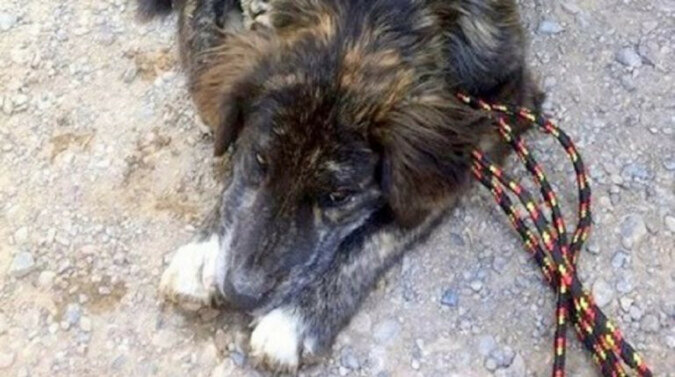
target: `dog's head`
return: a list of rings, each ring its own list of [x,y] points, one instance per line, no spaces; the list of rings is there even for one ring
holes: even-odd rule
[[[464,178],[470,162],[469,154],[477,141],[476,114],[459,106],[444,82],[432,36],[421,32],[418,41],[406,40],[400,47],[393,38],[389,43],[337,38],[329,19],[314,28],[268,34],[262,31],[230,37],[225,45],[208,57],[216,62],[196,80],[193,92],[202,117],[215,128],[215,152],[221,155],[232,145],[233,174],[222,195],[221,212],[222,235],[221,246],[226,252],[225,269],[220,288],[226,299],[243,309],[252,309],[268,301],[297,291],[328,268],[342,244],[363,227],[374,214],[385,214],[402,227],[414,227],[433,209],[439,207]]]

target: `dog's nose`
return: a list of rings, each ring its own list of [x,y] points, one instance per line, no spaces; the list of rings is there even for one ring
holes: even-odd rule
[[[223,283],[223,293],[225,300],[237,309],[245,311],[255,309],[260,303],[262,299],[262,294],[253,294],[248,292],[244,289],[237,289],[230,279],[226,279]]]

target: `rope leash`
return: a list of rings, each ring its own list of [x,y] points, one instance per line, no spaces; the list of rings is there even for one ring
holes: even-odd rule
[[[473,108],[490,113],[495,121],[499,134],[515,151],[538,186],[551,215],[550,221],[546,218],[528,190],[490,161],[486,155],[477,149],[473,153],[472,173],[479,182],[491,191],[497,203],[505,213],[521,238],[526,248],[541,269],[545,279],[557,295],[554,347],[553,377],[564,377],[568,326],[572,325],[584,347],[590,352],[602,375],[606,377],[628,376],[624,365],[637,372],[637,376],[652,377],[652,372],[630,344],[625,341],[622,334],[596,305],[591,294],[584,289],[577,275],[576,263],[581,249],[589,234],[591,226],[591,191],[582,159],[570,138],[549,120],[526,109],[497,104],[491,104],[464,94],[457,94],[460,101]],[[570,240],[557,198],[542,169],[529,151],[523,139],[513,132],[508,120],[514,122],[523,121],[555,137],[565,150],[574,167],[578,192],[578,222]],[[525,209],[534,226],[536,233],[526,224],[523,216],[509,196],[509,191],[515,196]]]

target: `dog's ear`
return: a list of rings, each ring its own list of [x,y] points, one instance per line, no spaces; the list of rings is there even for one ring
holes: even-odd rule
[[[214,151],[216,156],[222,155],[235,140],[245,122],[244,108],[249,98],[255,96],[256,85],[255,71],[262,56],[268,56],[275,40],[269,34],[263,33],[245,32],[224,35],[222,43],[216,48],[200,56],[194,57],[195,62],[192,66],[190,90],[202,120],[213,129],[215,138]]]
[[[381,162],[380,183],[389,205],[400,225],[411,227],[419,224],[432,209],[440,207],[451,198],[451,194],[467,177],[471,162],[471,152],[476,146],[483,130],[484,118],[478,113],[459,104],[456,99],[440,94],[420,95],[400,104],[390,112],[385,122],[374,127],[373,136],[382,154]]]

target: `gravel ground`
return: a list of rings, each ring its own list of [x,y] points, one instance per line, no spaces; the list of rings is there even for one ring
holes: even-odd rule
[[[194,376],[231,377],[267,376],[249,367],[245,354],[245,320],[239,315],[209,310],[187,315],[160,303],[156,294],[159,276],[171,252],[188,240],[215,199],[222,162],[212,160],[208,132],[196,119],[177,63],[173,19],[141,26],[135,22],[133,0],[3,1],[0,5],[0,370],[2,376]],[[608,314],[615,319],[659,375],[675,376],[675,90],[675,3],[671,0],[522,0],[523,18],[532,38],[531,62],[549,96],[545,107],[576,140],[590,168],[595,198],[595,230],[581,259],[581,276]],[[554,299],[489,195],[477,186],[430,240],[413,252],[381,282],[347,330],[339,338],[330,359],[302,372],[304,376],[444,377],[451,376],[540,376],[549,375]],[[574,208],[572,171],[563,154],[539,154],[553,181],[560,182],[563,204]],[[572,376],[594,376],[591,361],[574,342],[568,367]],[[547,152],[555,143],[542,137],[531,137],[536,150]]]

